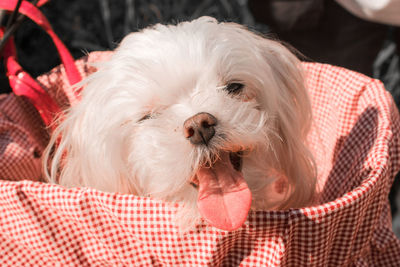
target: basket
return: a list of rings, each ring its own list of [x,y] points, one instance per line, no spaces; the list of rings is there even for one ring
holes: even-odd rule
[[[326,64],[304,63],[315,121],[309,136],[309,141],[318,165],[319,193],[320,205],[312,207],[282,211],[251,211],[246,222],[240,229],[230,232],[219,230],[202,222],[186,234],[179,233],[177,226],[173,222],[173,216],[178,208],[177,204],[166,203],[159,200],[118,193],[106,193],[86,188],[67,189],[37,181],[0,181],[0,266],[13,266],[23,264],[33,266],[212,266],[398,266],[400,262],[400,242],[392,231],[388,194],[395,175],[400,167],[399,116],[392,98],[380,82],[355,72]],[[37,79],[62,108],[67,106],[69,89],[64,68],[60,66]],[[75,62],[83,78],[95,70],[89,63],[104,60],[110,56],[110,52],[95,52]],[[38,169],[19,166],[16,170],[10,161],[9,169],[27,179],[40,176]],[[40,152],[48,137],[44,136],[31,145]],[[25,102],[33,118],[38,119],[38,113]]]

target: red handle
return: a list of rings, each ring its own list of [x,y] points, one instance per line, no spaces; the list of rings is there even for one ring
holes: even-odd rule
[[[79,72],[74,63],[74,59],[71,55],[68,50],[62,42],[54,32],[49,22],[39,9],[29,2],[24,0],[21,4],[19,11],[22,14],[28,17],[36,23],[46,31],[52,39],[59,53],[61,60],[64,65],[66,72],[70,85],[74,84],[81,81],[81,76]],[[3,9],[11,11],[14,10],[18,0],[0,0],[0,9]],[[43,4],[47,1],[41,1],[40,5]]]
[[[44,89],[40,86],[36,80],[31,77],[28,73],[24,71],[18,63],[16,59],[16,53],[15,46],[13,38],[10,38],[6,45],[5,44],[3,55],[4,55],[6,67],[10,85],[13,89],[13,92],[17,95],[27,97],[35,107],[39,113],[43,120],[46,126],[50,126],[54,119],[57,114],[61,114],[61,110],[57,104]],[[3,37],[3,29],[0,29],[0,37]]]
[[[5,46],[3,54],[7,70],[7,75],[9,79],[10,85],[16,95],[27,97],[38,111],[44,122],[48,126],[55,126],[51,125],[56,115],[61,113],[61,109],[48,93],[41,87],[39,83],[26,72],[22,68],[17,61],[16,51],[14,41],[11,37]],[[65,68],[66,74],[70,84],[71,85],[81,81],[81,76],[76,66],[73,58],[66,47],[54,32],[45,16],[40,11],[40,10],[30,3],[24,0],[19,8],[19,12],[30,18],[45,30],[51,37],[57,49]],[[18,0],[0,0],[0,9],[10,10],[14,10]],[[75,102],[79,97],[79,89],[75,93],[75,99],[70,99],[71,103]],[[38,2],[38,6],[45,4],[49,0],[42,0]],[[3,37],[4,33],[3,29],[0,29],[0,37]]]

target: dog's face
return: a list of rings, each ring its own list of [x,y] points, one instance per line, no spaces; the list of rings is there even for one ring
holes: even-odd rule
[[[157,25],[141,32],[128,35],[122,42],[109,61],[100,66],[98,71],[89,78],[80,103],[73,107],[55,135],[61,134],[62,139],[53,159],[53,180],[58,168],[62,168],[59,182],[68,186],[88,186],[108,191],[116,191],[156,197],[173,201],[182,201],[193,218],[198,210],[203,217],[219,228],[231,230],[240,226],[246,217],[253,197],[253,206],[268,208],[294,206],[289,203],[304,204],[311,197],[314,177],[308,153],[304,143],[310,119],[310,108],[298,61],[289,51],[277,42],[262,38],[234,23],[219,23],[212,18],[204,17],[193,21],[171,26]],[[271,200],[264,189],[280,176],[285,177],[289,185],[278,202]]]

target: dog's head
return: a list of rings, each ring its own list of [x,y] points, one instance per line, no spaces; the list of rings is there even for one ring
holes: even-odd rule
[[[125,192],[183,202],[186,207],[196,210],[196,202],[201,214],[213,224],[224,229],[234,229],[243,222],[246,217],[251,200],[250,188],[253,192],[253,203],[260,203],[266,208],[276,207],[281,208],[305,205],[312,196],[315,180],[311,157],[304,143],[311,119],[310,105],[304,84],[300,64],[296,57],[278,42],[263,38],[234,23],[219,23],[210,17],[203,17],[191,22],[184,22],[174,26],[159,25],[126,36],[109,61],[102,64],[97,72],[88,78],[81,102],[72,108],[57,130],[49,147],[53,146],[58,137],[62,137],[52,159],[50,177],[67,186],[87,186],[107,191]],[[278,173],[287,179],[288,185],[279,203],[272,203],[262,189],[276,179],[271,173]]]

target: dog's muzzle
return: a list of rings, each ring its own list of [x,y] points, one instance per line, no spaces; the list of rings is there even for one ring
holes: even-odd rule
[[[184,131],[184,135],[192,144],[197,145],[203,144],[207,146],[209,142],[215,134],[215,127],[217,124],[217,120],[214,116],[210,114],[205,112],[201,112],[189,118],[184,122],[183,127]]]
[[[251,204],[251,193],[241,171],[242,164],[241,151],[232,152],[221,150],[212,162],[205,163],[199,166],[190,182],[194,187],[198,189],[198,196],[197,203],[198,209],[202,217],[212,225],[220,229],[231,231],[235,230],[242,226],[247,217]],[[215,127],[217,124],[217,119],[212,115],[205,112],[201,112],[191,117],[184,122],[184,136],[194,145],[208,145],[215,134]]]

